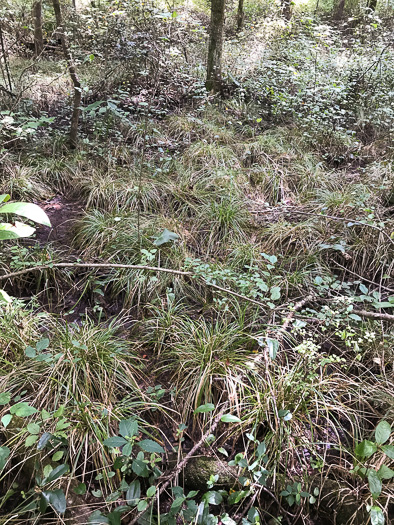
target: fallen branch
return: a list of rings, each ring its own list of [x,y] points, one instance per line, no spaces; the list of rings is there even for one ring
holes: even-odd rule
[[[351,314],[352,313],[353,313],[362,317],[369,318],[377,320],[389,321],[394,322],[394,315],[390,314],[383,313],[377,312],[373,312],[365,310],[352,310]]]
[[[321,218],[335,221],[344,222],[349,222],[353,224],[353,225],[357,225],[371,228],[379,232],[394,246],[394,240],[381,228],[372,224],[348,218],[322,214],[320,213],[309,212],[298,210],[297,207],[288,206],[281,208],[268,208],[261,210],[255,210],[250,213],[257,214],[263,214],[269,211],[279,211],[283,213],[291,213],[308,216]]]
[[[0,281],[13,278],[22,275],[32,272],[55,268],[91,268],[114,269],[132,269],[146,271],[150,271],[166,273],[183,276],[196,277],[192,272],[159,267],[154,267],[143,265],[117,264],[107,263],[49,263],[46,264],[24,269],[4,275],[0,275]],[[208,286],[222,292],[227,293],[241,299],[256,305],[262,308],[266,309],[266,305],[260,302],[231,290],[209,282],[204,279],[204,283]]]
[[[181,471],[202,445],[207,439],[216,429],[220,421],[220,420],[228,406],[228,401],[223,406],[219,413],[215,418],[212,424],[209,429],[193,447],[180,463],[172,470],[170,474],[163,474],[159,479],[166,479],[165,483],[160,487],[157,497],[160,497],[162,494]],[[145,512],[152,506],[154,500],[153,498],[148,502],[148,506],[143,511],[139,512],[131,522],[129,522],[129,525],[135,525]]]

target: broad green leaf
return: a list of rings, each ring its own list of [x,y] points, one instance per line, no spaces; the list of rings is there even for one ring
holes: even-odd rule
[[[176,233],[172,232],[167,229],[164,229],[164,230],[160,236],[153,242],[154,245],[159,246],[160,246],[170,241],[179,239],[179,237]]]
[[[119,424],[119,432],[124,438],[128,437],[130,438],[137,435],[138,433],[138,423],[136,420],[132,419],[129,419],[125,420],[121,420]]]
[[[377,445],[374,443],[368,440],[364,440],[356,446],[355,451],[355,453],[358,457],[363,458],[368,458],[372,456],[377,450]]]
[[[370,511],[371,525],[385,525],[385,518],[383,513],[380,507],[376,506],[372,507]]]
[[[164,453],[164,451],[163,447],[154,441],[149,439],[145,439],[137,443],[140,448],[145,451],[151,453]]]
[[[228,457],[228,452],[222,447],[221,446],[218,450],[218,452],[219,452]]]
[[[51,225],[50,221],[47,215],[40,207],[36,205],[31,203],[17,202],[8,203],[0,207],[0,214],[16,214],[22,216],[35,222],[46,226],[50,227]]]
[[[371,469],[372,470],[369,470],[368,476],[369,488],[373,498],[375,499],[378,498],[381,492],[382,488],[382,482],[379,478],[378,474],[375,470]]]
[[[221,421],[227,423],[240,423],[242,422],[241,419],[236,416],[229,414],[225,415],[224,414],[221,418]]]
[[[8,194],[3,194],[1,195],[0,196],[0,203],[6,202],[10,200],[10,195]]]
[[[42,495],[53,509],[62,515],[66,510],[66,499],[63,490],[58,489],[51,491],[42,491]]]
[[[383,451],[389,458],[394,460],[394,445],[384,445],[381,447]]]
[[[12,415],[10,414],[6,414],[1,418],[1,422],[5,428],[8,426],[12,419]]]
[[[194,414],[205,413],[211,412],[215,409],[215,405],[211,403],[206,403],[208,404],[201,405],[195,409]]]
[[[14,405],[10,408],[10,413],[19,417],[27,417],[32,415],[37,412],[37,409],[33,407],[29,406],[29,404],[25,402],[21,402]]]
[[[118,436],[114,436],[107,439],[103,442],[105,446],[113,448],[116,448],[124,446],[127,442],[128,444],[127,440],[122,437]]]
[[[391,432],[391,425],[386,421],[381,421],[377,426],[375,432],[375,439],[377,443],[382,445],[383,444],[390,438]]]
[[[269,353],[270,358],[273,360],[276,358],[277,352],[279,348],[279,342],[275,339],[267,338],[267,345]]]
[[[214,505],[219,505],[223,500],[223,498],[219,491],[208,491],[203,495],[202,499],[207,503]]]
[[[69,471],[69,469],[68,465],[64,464],[62,464],[53,469],[48,477],[44,479],[43,483],[49,483],[59,478]]]
[[[3,303],[8,304],[12,303],[12,299],[9,295],[5,290],[0,289],[0,303]]]
[[[49,441],[49,440],[54,436],[50,433],[45,432],[41,437],[38,442],[37,449],[40,450],[44,449],[47,444]]]
[[[1,446],[0,449],[0,472],[3,470],[6,464],[7,460],[10,455],[11,452],[9,448],[5,446]]]
[[[15,224],[5,223],[0,223],[0,240],[18,239],[19,238],[29,237],[34,234],[35,228],[21,222],[15,221]]]
[[[129,505],[134,506],[138,504],[141,494],[140,480],[135,480],[130,484],[128,489],[126,493],[126,503]]]
[[[109,524],[109,521],[107,517],[101,514],[100,510],[95,510],[90,516],[88,521],[89,525],[96,525]]]

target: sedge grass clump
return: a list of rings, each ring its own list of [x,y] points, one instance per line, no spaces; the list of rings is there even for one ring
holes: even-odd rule
[[[247,240],[247,232],[252,225],[251,217],[247,209],[245,201],[233,196],[223,196],[217,200],[213,200],[199,207],[196,220],[196,236],[203,247],[210,253],[224,252],[228,243],[239,243]]]
[[[175,270],[183,268],[184,259],[189,256],[186,244],[189,234],[177,220],[161,216],[155,216],[121,213],[106,213],[96,210],[92,210],[87,213],[77,226],[75,242],[82,250],[86,257],[100,257],[110,262],[108,270],[104,270],[104,282],[112,295],[116,296],[121,294],[128,307],[134,303],[140,303],[141,299],[152,300],[153,296],[165,292],[166,288],[170,287],[177,291],[184,290],[184,277],[163,273],[153,274],[142,269],[119,269],[110,267],[110,263],[149,266],[159,266],[171,268]],[[164,230],[175,233],[177,237],[173,239],[169,238],[161,242],[160,237]]]
[[[253,342],[248,334],[250,330],[243,312],[234,304],[234,314],[224,313],[213,313],[212,319],[207,319],[201,316],[196,319],[192,319],[188,316],[177,312],[170,319],[165,309],[155,312],[156,316],[146,326],[145,340],[154,347],[160,356],[161,365],[158,371],[166,374],[170,373],[177,392],[177,401],[183,408],[185,416],[202,403],[215,403],[223,396],[236,401],[242,381],[239,380],[243,375],[246,363],[251,353]]]
[[[138,209],[145,211],[156,211],[160,210],[165,194],[163,185],[158,181],[145,175],[142,177],[134,170],[116,169],[118,170],[110,170],[103,174],[101,170],[92,170],[89,172],[82,172],[76,176],[74,188],[75,194],[83,197],[86,201],[86,206],[109,211],[115,209],[113,208],[132,211]]]
[[[49,184],[41,178],[34,168],[27,166],[11,163],[6,163],[0,178],[0,192],[10,194],[13,200],[29,201],[34,200],[47,200],[53,193]]]
[[[213,169],[241,169],[241,162],[231,147],[214,143],[210,143],[206,141],[199,141],[192,144],[183,154],[183,162],[187,165],[193,166],[196,168],[203,169],[206,171]]]

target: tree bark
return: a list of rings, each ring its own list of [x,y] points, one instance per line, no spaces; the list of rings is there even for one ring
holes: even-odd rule
[[[244,0],[238,0],[237,22],[237,30],[240,31],[242,30],[244,22]]]
[[[44,46],[43,43],[42,17],[42,0],[36,0],[33,7],[34,25],[34,39],[35,53],[35,57],[38,57],[43,51]]]
[[[63,20],[60,3],[60,0],[52,0],[55,13],[56,22],[58,30],[59,31],[64,55],[68,65],[69,74],[73,84],[74,90],[73,111],[71,120],[70,139],[70,145],[73,149],[77,146],[78,136],[78,127],[82,94],[81,85],[77,73],[75,65],[73,61],[67,37],[64,29]]]
[[[291,0],[282,0],[282,6],[281,4],[282,13],[283,17],[287,20],[290,20],[291,18]]]
[[[341,20],[343,17],[345,5],[346,0],[339,0],[335,14],[335,19],[337,20]]]
[[[225,14],[225,0],[211,0],[211,14],[210,31],[208,52],[206,88],[215,93],[220,91],[222,82],[221,75],[222,50],[223,48],[223,34]]]

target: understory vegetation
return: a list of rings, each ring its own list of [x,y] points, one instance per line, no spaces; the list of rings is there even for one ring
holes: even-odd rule
[[[243,7],[227,1],[219,88],[206,89],[207,40],[212,33],[211,3],[201,0],[186,3],[142,2],[134,0],[60,2],[60,24],[55,1],[6,0],[0,9],[0,213],[6,222],[0,224],[0,524],[226,524],[385,525],[394,521],[394,86],[393,3],[282,2],[247,0]],[[37,3],[42,9],[43,48],[37,53],[37,14]],[[72,129],[76,112],[80,114],[75,136]]]

